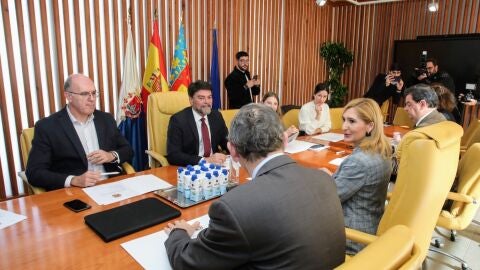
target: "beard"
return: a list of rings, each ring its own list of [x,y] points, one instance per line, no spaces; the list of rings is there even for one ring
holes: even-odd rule
[[[212,109],[211,110],[211,106],[202,106],[202,107],[195,109],[199,114],[204,115],[206,116],[210,114]]]

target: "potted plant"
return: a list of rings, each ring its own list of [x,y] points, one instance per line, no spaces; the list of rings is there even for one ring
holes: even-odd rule
[[[343,85],[340,80],[340,78],[344,71],[346,67],[350,66],[353,60],[353,53],[346,48],[343,43],[326,42],[322,44],[320,50],[320,54],[325,60],[327,64],[329,72],[329,78],[327,82],[330,88],[330,94],[329,105],[332,107],[340,107],[344,105],[346,95],[348,90],[347,86]]]

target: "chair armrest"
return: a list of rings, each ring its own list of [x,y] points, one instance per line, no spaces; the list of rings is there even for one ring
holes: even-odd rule
[[[396,225],[380,236],[374,241],[357,254],[335,269],[343,270],[372,269],[399,269],[405,264],[416,265],[419,263],[418,258],[419,252],[415,253],[415,247],[413,234],[409,228],[403,225]],[[414,269],[413,267],[407,269]]]
[[[123,169],[124,170],[126,174],[131,174],[136,173],[136,172],[132,165],[127,162],[125,162],[121,164]]]
[[[472,203],[476,202],[476,199],[474,197],[464,194],[452,192],[449,192],[447,196],[447,199],[456,201],[461,202],[468,203]]]
[[[156,161],[163,167],[164,166],[168,166],[169,164],[167,159],[162,155],[152,150],[147,150],[144,152]]]
[[[349,228],[345,228],[346,236],[346,238],[355,242],[356,242],[364,244],[369,244],[375,241],[378,237],[378,236],[366,233],[356,230]]]

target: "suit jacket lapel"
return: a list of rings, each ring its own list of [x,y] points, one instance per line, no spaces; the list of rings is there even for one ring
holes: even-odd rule
[[[98,142],[99,146],[99,149],[106,149],[105,133],[105,129],[101,127],[100,119],[95,115],[95,111],[94,114],[94,123],[97,135]]]
[[[186,108],[190,111],[188,111],[188,124],[192,132],[195,139],[194,140],[194,145],[196,152],[198,152],[199,144],[199,137],[197,129],[197,124],[196,126],[195,120],[192,109],[192,107]]]
[[[66,107],[62,110],[61,118],[60,116],[59,121],[61,122],[61,126],[66,135],[66,136],[71,142],[73,146],[81,158],[85,166],[88,166],[88,162],[86,156],[86,154],[83,148],[82,144],[70,119],[67,112]]]

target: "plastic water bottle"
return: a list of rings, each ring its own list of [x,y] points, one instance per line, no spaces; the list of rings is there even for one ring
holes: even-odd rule
[[[196,174],[191,177],[190,192],[190,200],[197,202],[201,200],[202,198],[200,184],[200,182]]]
[[[226,189],[228,184],[228,176],[229,174],[227,169],[222,169],[220,176],[219,185],[220,183],[220,194],[222,195],[226,193]]]
[[[186,171],[184,177],[184,197],[187,199],[189,199],[191,194],[191,192],[190,188],[192,175],[191,171]]]
[[[210,199],[212,196],[212,176],[209,172],[205,174],[205,178],[203,180],[202,186],[204,198],[206,199]]]
[[[185,171],[186,171],[183,167],[179,167],[177,170],[177,191],[179,192],[183,192],[184,190],[184,183],[183,179]]]
[[[212,174],[212,196],[214,196],[215,197],[220,195],[220,175],[218,170],[214,170]]]

